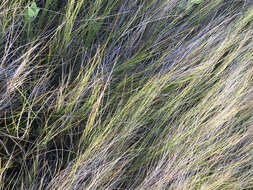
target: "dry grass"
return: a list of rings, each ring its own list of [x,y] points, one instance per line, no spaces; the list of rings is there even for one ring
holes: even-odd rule
[[[204,1],[199,4],[186,4],[182,7],[179,0],[136,0],[52,1],[37,1],[37,5],[41,8],[38,17],[28,26],[24,21],[24,14],[30,4],[26,1],[6,0],[0,3],[0,189],[64,189],[84,189],[97,190],[101,189],[180,190],[249,190],[253,188],[253,47],[253,4],[249,1],[222,0]]]

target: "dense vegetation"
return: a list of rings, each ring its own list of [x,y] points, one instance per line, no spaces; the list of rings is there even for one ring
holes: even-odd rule
[[[249,0],[86,0],[38,0],[34,2],[27,0],[1,0],[0,5],[0,189],[6,190],[10,189],[39,190],[67,189],[112,190],[117,189],[160,190],[248,190],[253,189],[253,26],[253,2]]]

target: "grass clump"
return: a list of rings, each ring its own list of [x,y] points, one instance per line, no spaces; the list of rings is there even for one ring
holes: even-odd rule
[[[227,189],[248,190],[253,188],[253,100],[252,95],[253,77],[252,52],[253,42],[253,4],[249,1],[220,0],[206,1],[150,0],[130,0],[58,1],[32,1],[8,0],[0,3],[0,177],[0,189],[49,189],[163,189],[222,190]]]

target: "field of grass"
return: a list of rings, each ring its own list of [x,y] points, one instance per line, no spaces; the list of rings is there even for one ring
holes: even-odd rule
[[[146,190],[253,190],[253,1],[249,0],[39,0],[35,1],[23,0],[0,0],[0,190],[7,190]]]

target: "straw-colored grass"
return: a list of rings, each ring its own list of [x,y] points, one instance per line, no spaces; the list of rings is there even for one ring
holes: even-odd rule
[[[17,0],[5,0],[0,2],[0,189],[49,190],[77,190],[81,189],[94,190],[114,189],[139,190],[253,190],[253,24],[253,5],[251,1],[221,0],[203,1],[171,0],[53,0],[35,1],[40,10],[34,21],[26,22],[24,16],[33,1]]]

